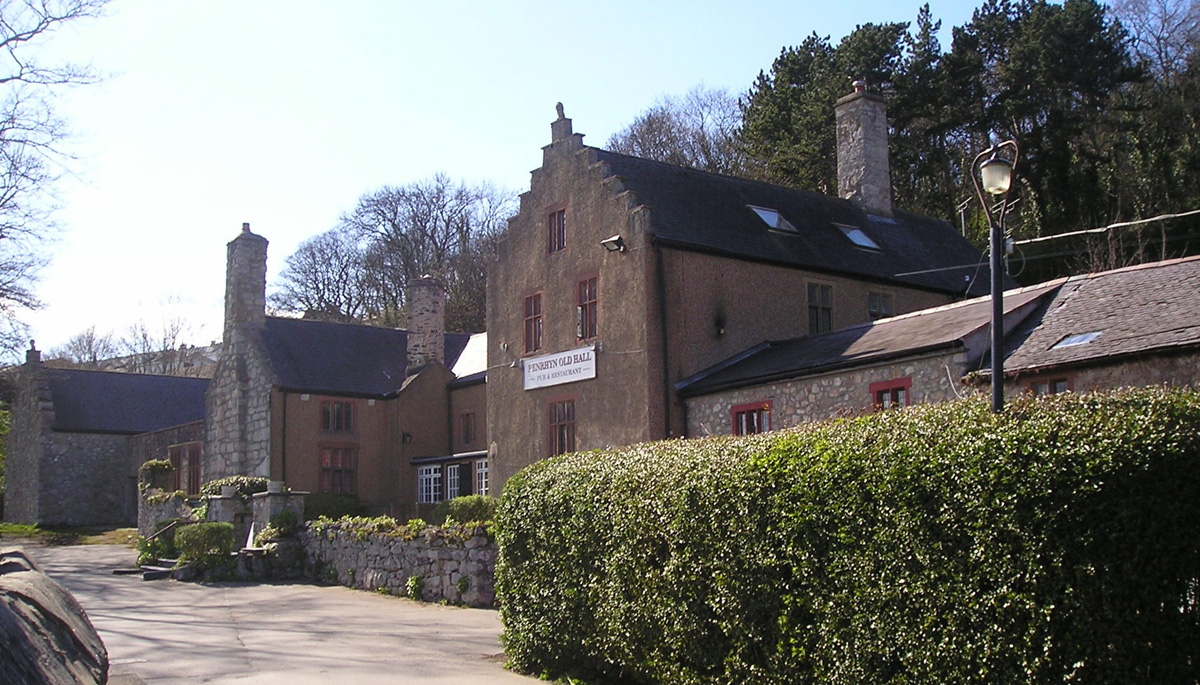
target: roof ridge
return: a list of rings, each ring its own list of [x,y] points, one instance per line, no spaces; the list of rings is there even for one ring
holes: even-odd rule
[[[187,380],[196,380],[208,382],[212,379],[206,377],[165,374],[159,373],[149,373],[118,371],[99,369],[91,369],[68,367],[49,366],[43,361],[43,370],[55,372],[64,372],[88,374],[104,374],[123,377],[160,378]],[[49,360],[53,362],[58,360]]]
[[[1200,255],[1195,255],[1165,260],[1141,263],[1104,271],[1092,272],[1068,278],[1077,278],[1081,280],[1088,280],[1111,276],[1124,273],[1136,271],[1170,267],[1189,262],[1200,260]]]

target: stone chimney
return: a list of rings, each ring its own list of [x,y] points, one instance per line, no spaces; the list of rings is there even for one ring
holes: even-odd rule
[[[239,326],[261,327],[265,320],[266,263],[268,240],[251,232],[249,223],[243,223],[241,233],[227,245],[227,263],[224,330],[224,338],[227,345],[232,341],[234,332]]]
[[[406,294],[408,309],[407,354],[407,373],[411,375],[428,364],[435,363],[444,363],[445,309],[445,288],[441,282],[429,276],[424,276],[409,284]]]
[[[869,213],[887,217],[892,217],[891,187],[888,148],[888,130],[885,102],[882,96],[868,91],[866,81],[854,81],[854,92],[839,99],[835,106],[837,149],[838,196],[850,200]]]

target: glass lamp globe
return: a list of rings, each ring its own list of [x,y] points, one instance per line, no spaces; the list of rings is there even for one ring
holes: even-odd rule
[[[1010,162],[1002,158],[994,157],[980,165],[979,173],[984,190],[992,195],[1000,195],[1007,192],[1011,186],[1013,166]]]

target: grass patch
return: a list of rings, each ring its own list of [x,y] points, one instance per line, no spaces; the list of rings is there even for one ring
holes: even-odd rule
[[[0,540],[5,541],[34,543],[48,545],[124,545],[131,546],[136,542],[137,532],[135,528],[89,527],[43,527],[36,525],[0,522]]]

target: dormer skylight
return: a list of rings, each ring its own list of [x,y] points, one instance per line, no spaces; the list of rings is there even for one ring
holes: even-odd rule
[[[862,231],[861,229],[851,226],[835,224],[852,243],[857,246],[866,249],[880,251],[881,249],[878,244]]]
[[[769,229],[779,231],[794,233],[798,232],[796,228],[782,216],[778,210],[751,205],[746,205],[751,209],[768,225]]]
[[[1053,345],[1050,349],[1059,349],[1087,344],[1093,341],[1100,336],[1101,331],[1095,331],[1086,333],[1066,336]]]

